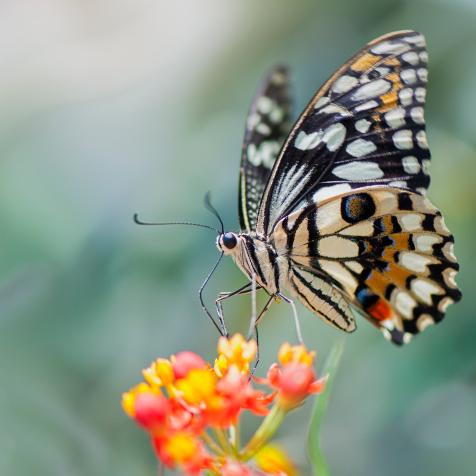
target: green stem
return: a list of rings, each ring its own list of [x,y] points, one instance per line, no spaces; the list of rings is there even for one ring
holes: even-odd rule
[[[225,454],[231,455],[235,454],[235,452],[231,444],[222,429],[218,428],[214,428],[214,431],[220,446],[223,450]]]
[[[205,443],[210,447],[211,451],[218,455],[224,455],[224,452],[220,447],[213,439],[212,437],[205,432],[201,435]]]
[[[240,455],[240,460],[246,461],[252,458],[261,448],[274,434],[281,424],[287,412],[279,405],[275,403],[270,412],[263,421],[243,450]]]

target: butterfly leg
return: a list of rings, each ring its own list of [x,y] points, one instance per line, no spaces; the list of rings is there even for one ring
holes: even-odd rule
[[[228,332],[227,332],[223,314],[222,300],[223,301],[233,296],[247,294],[252,292],[251,283],[248,283],[236,290],[231,292],[220,292],[216,300],[215,301],[215,305],[220,324],[224,332],[224,335],[228,336]]]
[[[282,294],[278,292],[275,296],[282,298],[286,303],[290,304],[292,308],[297,338],[299,343],[302,344],[304,343],[301,330],[300,325],[299,319],[296,307],[294,301],[288,298]]]
[[[258,324],[273,302],[275,296],[270,296],[270,297],[258,316],[257,317],[254,323],[254,329],[250,325],[250,330],[248,334],[248,339],[249,341],[254,330],[257,347],[257,353],[255,362],[250,375],[254,375],[260,360],[259,343]]]

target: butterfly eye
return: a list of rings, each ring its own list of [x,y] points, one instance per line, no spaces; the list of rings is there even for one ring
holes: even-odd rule
[[[222,240],[224,246],[228,249],[233,249],[237,244],[237,239],[234,233],[232,233],[228,232],[223,235]]]

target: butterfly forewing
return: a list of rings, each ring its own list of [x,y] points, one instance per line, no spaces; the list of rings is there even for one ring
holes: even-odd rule
[[[363,186],[381,184],[404,188],[424,194],[429,182],[428,169],[430,156],[426,137],[423,110],[426,92],[427,71],[426,67],[427,57],[424,37],[417,32],[407,31],[390,34],[370,43],[352,58],[330,78],[314,97],[297,122],[289,136],[275,164],[261,203],[256,232],[267,237],[277,221],[294,210],[317,200]]]
[[[285,67],[279,66],[272,69],[264,80],[253,100],[248,116],[243,144],[240,173],[239,194],[239,213],[241,229],[251,231],[255,229],[258,209],[265,187],[278,154],[290,129],[290,112],[291,102],[289,94],[289,74]]]

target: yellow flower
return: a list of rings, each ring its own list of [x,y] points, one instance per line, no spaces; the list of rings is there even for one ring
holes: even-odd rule
[[[180,379],[176,382],[175,387],[186,402],[191,405],[197,405],[202,404],[213,405],[216,401],[217,396],[216,392],[217,376],[209,369],[193,369],[184,378]]]
[[[267,445],[260,450],[256,456],[256,462],[260,469],[266,473],[271,475],[290,476],[296,476],[297,472],[291,461],[283,450],[279,447],[275,445]]]
[[[174,378],[174,374],[172,364],[168,359],[159,358],[151,364],[148,368],[143,370],[143,376],[147,383],[153,387],[167,386],[173,383]]]
[[[191,460],[194,457],[197,450],[197,439],[193,435],[183,432],[178,432],[166,440],[164,444],[164,450],[169,457],[176,463],[179,463]]]
[[[312,366],[315,355],[315,351],[308,352],[305,346],[301,344],[302,345],[291,346],[288,342],[284,342],[281,346],[278,353],[278,359],[282,365],[286,365],[292,363],[297,363],[302,364],[309,367]]]
[[[219,356],[215,361],[214,369],[218,376],[221,377],[225,374],[230,366],[234,365],[239,369],[241,373],[249,373],[250,362],[255,359],[257,351],[257,343],[253,340],[248,341],[240,334],[235,334],[230,338],[220,337],[217,348]]]

